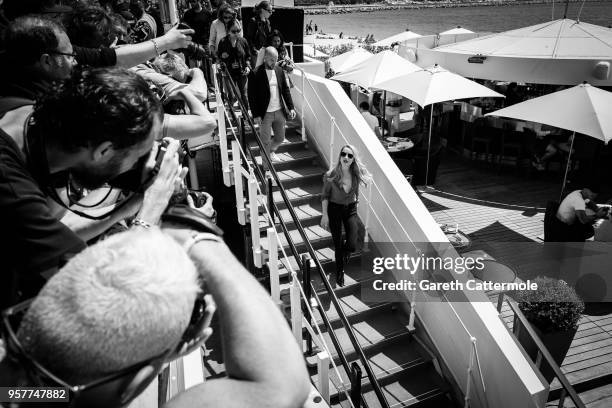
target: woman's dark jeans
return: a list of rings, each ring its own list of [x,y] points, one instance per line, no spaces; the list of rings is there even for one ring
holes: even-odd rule
[[[342,205],[330,202],[328,204],[328,211],[329,225],[333,240],[335,249],[336,272],[339,274],[344,271],[344,265],[343,254],[354,252],[356,249],[358,234],[357,202],[347,205]],[[342,225],[344,225],[345,235],[345,240],[342,239]]]
[[[240,93],[241,94],[236,96],[241,98],[242,102],[246,109],[249,109],[249,104],[247,92],[247,75],[236,75],[232,74],[231,77]]]

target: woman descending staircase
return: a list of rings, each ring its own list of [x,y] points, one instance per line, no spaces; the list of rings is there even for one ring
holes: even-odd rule
[[[321,194],[324,174],[327,169],[322,166],[316,153],[308,149],[294,123],[289,123],[287,138],[277,151],[279,161],[273,163],[289,199],[326,273],[334,278],[329,279],[343,310],[372,369],[390,407],[458,407],[449,397],[449,387],[439,373],[435,359],[408,329],[408,317],[402,305],[385,302],[370,304],[361,301],[361,288],[374,278],[371,272],[361,268],[361,255],[355,252],[345,268],[345,285],[339,288],[335,283],[334,252],[331,234],[320,226],[321,216]],[[381,406],[343,324],[317,271],[312,271],[312,281],[322,303],[320,307],[324,310],[330,322],[349,363],[357,362],[364,374],[362,378],[362,394],[369,408]],[[318,324],[343,379],[338,378],[334,370],[330,370],[330,390],[332,406],[350,407],[346,397],[349,393],[350,382],[318,311],[316,311],[313,326]],[[273,198],[286,225],[299,254],[306,253],[306,247],[276,186],[273,191]],[[288,292],[289,278],[289,263],[294,270],[299,270],[293,255],[287,261],[279,254],[280,263],[281,294]],[[306,355],[312,375],[313,383],[317,383],[315,357]],[[281,244],[287,255],[292,254],[281,228],[277,225]],[[263,230],[268,226],[262,214],[259,224]],[[261,165],[258,147],[251,147]],[[267,241],[264,237],[262,244],[267,249]],[[320,351],[315,348],[314,354]]]

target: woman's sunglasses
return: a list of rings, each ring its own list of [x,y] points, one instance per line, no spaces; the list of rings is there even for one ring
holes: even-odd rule
[[[347,158],[351,159],[355,156],[353,154],[345,152],[341,152],[341,157],[349,157]]]
[[[231,33],[236,34],[240,33],[242,31],[239,29],[235,30],[232,30],[230,31]]]

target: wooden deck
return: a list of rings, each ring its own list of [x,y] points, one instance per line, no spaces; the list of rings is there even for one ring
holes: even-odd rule
[[[495,169],[455,156],[447,156],[442,159],[434,188],[425,190],[420,195],[432,215],[439,223],[457,223],[460,230],[472,240],[471,250],[483,250],[498,260],[512,266],[520,278],[527,279],[537,276],[536,259],[541,256],[544,210],[548,200],[558,200],[562,174],[550,173],[533,178],[516,174],[511,170],[505,169],[500,173]],[[604,303],[592,308],[595,312],[590,316],[584,315],[570,349],[561,367],[568,379],[575,387],[588,407],[612,407],[612,386],[605,383],[612,383],[612,308]],[[513,321],[512,313],[507,304],[501,315],[511,331]],[[555,380],[551,385],[551,391],[557,390],[560,384]],[[572,406],[568,399],[565,406]]]

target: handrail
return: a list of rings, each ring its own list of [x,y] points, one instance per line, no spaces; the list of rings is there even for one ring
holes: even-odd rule
[[[282,198],[299,233],[303,240],[307,250],[320,274],[323,283],[330,296],[330,299],[336,309],[353,347],[357,353],[365,369],[371,384],[376,395],[383,408],[390,408],[389,404],[358,341],[352,327],[341,306],[339,301],[326,276],[322,265],[319,260],[315,251],[302,226],[273,166],[269,155],[266,151],[255,128],[253,120],[247,113],[246,118],[255,136],[255,140],[260,149],[260,153],[262,160],[266,160],[270,172],[276,181]],[[224,67],[224,72],[229,80],[227,81],[235,95],[241,95],[229,74],[226,67]],[[240,108],[243,112],[248,112],[241,98],[237,97]],[[328,329],[331,338],[334,334],[330,323]],[[299,257],[296,257],[296,261],[300,267],[302,266]],[[276,208],[276,211],[282,224],[283,220]],[[345,367],[347,374],[350,373],[350,368]],[[262,177],[262,182],[264,182],[263,176],[258,170],[258,174]],[[321,315],[325,312],[320,309]],[[365,403],[365,400],[362,396],[362,402]],[[343,365],[347,358],[344,357]],[[316,293],[315,289],[312,293]]]
[[[499,294],[498,305],[498,312],[501,312],[504,300],[506,301],[533,341],[538,349],[538,353],[542,356],[551,368],[565,391],[577,408],[586,408],[584,404],[573,387],[550,354],[548,350],[532,327],[526,317],[520,309],[517,302],[510,298],[505,298],[503,292]],[[559,407],[563,407],[563,400],[565,396],[562,394],[559,404]]]

